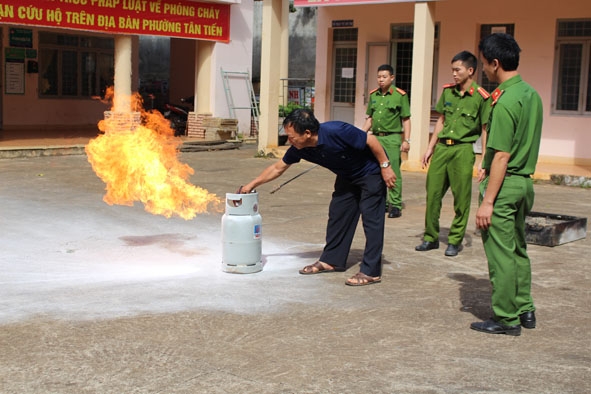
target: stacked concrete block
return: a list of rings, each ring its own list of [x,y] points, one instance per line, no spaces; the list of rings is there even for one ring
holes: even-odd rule
[[[238,129],[238,123],[237,119],[221,118],[210,117],[203,120],[203,126],[205,130],[205,140],[226,140],[234,138],[236,136]]]

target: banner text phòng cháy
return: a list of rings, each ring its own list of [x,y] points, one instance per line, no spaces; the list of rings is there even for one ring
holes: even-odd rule
[[[66,28],[120,34],[155,35],[229,42],[230,5],[226,4],[190,2],[185,0],[46,0],[29,0],[25,6],[21,0],[0,0],[0,23],[6,23],[37,26]]]

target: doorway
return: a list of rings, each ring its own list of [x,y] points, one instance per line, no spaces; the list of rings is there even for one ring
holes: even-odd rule
[[[355,99],[356,85],[357,63],[357,28],[333,29],[333,75],[331,101],[331,119],[354,124],[355,112]]]

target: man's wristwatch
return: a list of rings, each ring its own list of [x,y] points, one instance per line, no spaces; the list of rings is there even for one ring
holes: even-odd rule
[[[404,142],[407,142],[409,145],[411,142],[411,140],[409,139],[404,139]]]
[[[390,166],[390,162],[388,161],[384,161],[386,162],[383,162],[380,164],[381,168],[386,168]]]

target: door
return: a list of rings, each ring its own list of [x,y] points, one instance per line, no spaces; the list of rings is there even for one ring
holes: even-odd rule
[[[357,28],[333,29],[333,75],[331,101],[331,119],[343,121],[354,125],[355,111],[355,99],[356,85],[357,63]]]

